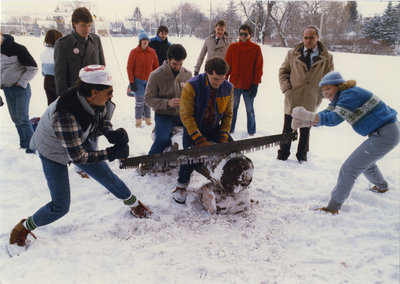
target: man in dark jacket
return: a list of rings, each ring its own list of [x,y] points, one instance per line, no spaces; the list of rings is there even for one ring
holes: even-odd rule
[[[92,16],[86,7],[80,7],[75,9],[72,15],[72,21],[73,29],[71,33],[56,41],[54,52],[55,69],[54,72],[56,88],[57,94],[62,95],[62,92],[74,85],[78,78],[79,71],[82,67],[93,64],[105,65],[105,62],[103,50],[100,38],[97,35],[90,33],[93,20]]]
[[[29,81],[32,80],[38,71],[37,64],[25,46],[19,44],[14,42],[14,38],[10,35],[6,34],[1,34],[1,88],[3,89],[11,118],[15,125],[19,135],[20,147],[26,151],[26,153],[34,153],[34,151],[29,148],[29,142],[33,134],[33,129],[29,117],[29,106],[31,95],[31,91]]]
[[[70,203],[70,189],[67,165],[72,162],[81,168],[130,208],[132,214],[136,217],[143,218],[152,216],[152,212],[136,198],[122,180],[111,171],[105,160],[111,161],[129,156],[128,136],[123,127],[113,131],[110,119],[115,106],[111,101],[113,95],[112,76],[104,65],[92,65],[82,68],[79,74],[80,79],[75,88],[71,88],[47,108],[40,121],[30,143],[31,148],[37,149],[40,157],[52,200],[27,219],[22,219],[12,230],[8,247],[11,256],[26,248],[25,241],[28,234],[37,227],[44,226],[53,222],[64,216],[69,211]],[[102,150],[94,150],[88,140],[90,136],[104,135],[113,146]]]
[[[54,72],[56,91],[58,95],[62,95],[64,91],[73,86],[79,78],[78,75],[80,69],[85,66],[95,64],[105,65],[103,50],[100,38],[96,35],[90,33],[93,20],[92,16],[86,7],[80,7],[75,9],[72,15],[72,21],[73,29],[71,33],[56,41],[54,52],[54,57],[55,63]],[[84,178],[88,177],[86,173],[75,168],[76,172]],[[97,145],[97,140],[92,140],[93,145]]]
[[[158,28],[157,32],[157,36],[150,39],[150,41],[149,46],[155,50],[158,58],[159,64],[159,66],[162,66],[163,62],[168,59],[167,58],[167,53],[168,49],[171,44],[168,40],[167,36],[168,34],[168,27],[161,24]]]

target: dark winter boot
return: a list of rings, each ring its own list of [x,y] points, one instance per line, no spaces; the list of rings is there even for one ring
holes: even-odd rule
[[[10,235],[9,245],[10,244],[16,244],[19,246],[26,246],[26,241],[28,234],[31,234],[36,240],[36,236],[30,231],[23,226],[23,222],[24,223],[26,219],[22,219],[13,229]]]

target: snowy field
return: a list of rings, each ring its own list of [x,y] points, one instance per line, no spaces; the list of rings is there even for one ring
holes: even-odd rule
[[[285,162],[276,160],[276,147],[248,154],[255,166],[253,181],[249,188],[251,198],[257,201],[248,211],[235,215],[219,215],[210,217],[200,204],[200,188],[207,180],[195,172],[188,189],[189,193],[186,205],[177,204],[172,200],[171,193],[175,187],[178,172],[140,177],[135,170],[120,170],[116,161],[109,164],[140,199],[161,216],[161,222],[133,218],[126,207],[92,179],[82,179],[70,169],[72,202],[70,212],[56,223],[34,230],[38,240],[33,240],[27,252],[13,258],[9,257],[5,249],[10,231],[21,219],[29,216],[50,200],[49,193],[39,159],[36,155],[27,155],[19,149],[17,132],[9,117],[7,106],[0,107],[0,244],[0,283],[267,283],[399,283],[400,215],[400,146],[378,163],[392,190],[384,194],[377,194],[368,190],[371,186],[363,176],[359,177],[349,198],[337,216],[313,211],[328,202],[341,165],[350,153],[365,139],[354,132],[346,123],[334,128],[314,128],[311,133],[309,163],[298,164],[294,154],[297,142],[292,143],[292,156]],[[152,127],[134,128],[134,99],[126,96],[127,77],[126,66],[129,51],[137,45],[137,38],[106,38],[102,38],[107,65],[111,67],[116,82],[113,101],[118,105],[113,120],[115,128],[124,127],[130,135],[130,152],[132,156],[146,154],[150,148]],[[358,85],[374,92],[393,108],[400,111],[400,57],[334,53],[335,68],[347,79],[357,79]],[[280,134],[283,124],[283,96],[279,90],[278,71],[288,49],[262,46],[264,61],[264,73],[255,104],[258,136]],[[40,71],[31,83],[32,93],[30,116],[41,116],[47,105]],[[200,39],[171,37],[170,42],[183,44],[189,53],[183,66],[192,71],[203,43]],[[43,38],[17,37],[16,41],[26,45],[39,65]],[[247,138],[245,110],[242,100],[234,140]],[[106,140],[102,139],[99,145],[106,148]],[[325,100],[321,109],[328,105]]]

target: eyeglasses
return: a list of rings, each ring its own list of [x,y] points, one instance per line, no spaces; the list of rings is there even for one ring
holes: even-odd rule
[[[238,34],[241,36],[247,37],[249,34],[246,32],[242,32]]]

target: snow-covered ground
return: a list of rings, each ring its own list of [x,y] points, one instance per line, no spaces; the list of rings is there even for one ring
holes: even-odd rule
[[[378,163],[392,189],[384,194],[376,194],[368,190],[371,186],[363,176],[359,177],[349,198],[337,216],[314,211],[328,202],[342,162],[365,138],[358,135],[346,123],[334,128],[314,128],[311,133],[309,162],[300,165],[294,157],[296,142],[292,146],[292,156],[285,162],[276,160],[276,147],[248,154],[255,166],[253,181],[249,189],[251,198],[257,201],[248,211],[235,215],[219,215],[210,217],[204,210],[200,202],[200,188],[207,180],[196,173],[192,174],[187,205],[176,204],[171,197],[177,177],[177,169],[170,174],[139,176],[135,170],[120,170],[117,161],[109,164],[138,197],[161,216],[161,221],[135,219],[128,212],[127,208],[92,179],[82,179],[70,169],[72,202],[69,214],[54,223],[34,231],[38,239],[32,241],[28,251],[11,259],[5,249],[11,228],[22,219],[33,214],[37,209],[49,201],[50,196],[38,157],[19,150],[17,132],[9,117],[7,106],[0,108],[0,245],[0,283],[399,283],[400,146]],[[374,92],[393,108],[400,110],[400,57],[334,53],[335,68],[347,79],[356,79],[361,86]],[[113,120],[114,127],[124,127],[130,135],[131,156],[146,154],[150,148],[152,127],[134,128],[134,99],[126,96],[127,77],[126,64],[129,51],[137,45],[137,38],[106,38],[102,39],[108,66],[112,69],[116,81],[114,97],[117,107]],[[264,74],[256,100],[257,136],[280,134],[283,123],[283,96],[279,90],[278,71],[288,49],[262,46],[264,61]],[[41,115],[47,106],[40,72],[32,82],[31,117]],[[173,38],[169,41],[184,44],[189,54],[184,66],[192,71],[203,42],[197,38]],[[38,63],[43,38],[17,37],[16,41],[26,45]],[[234,140],[247,138],[245,110],[242,101]],[[99,145],[107,147],[106,140],[102,139]],[[328,104],[325,100],[321,109]]]

